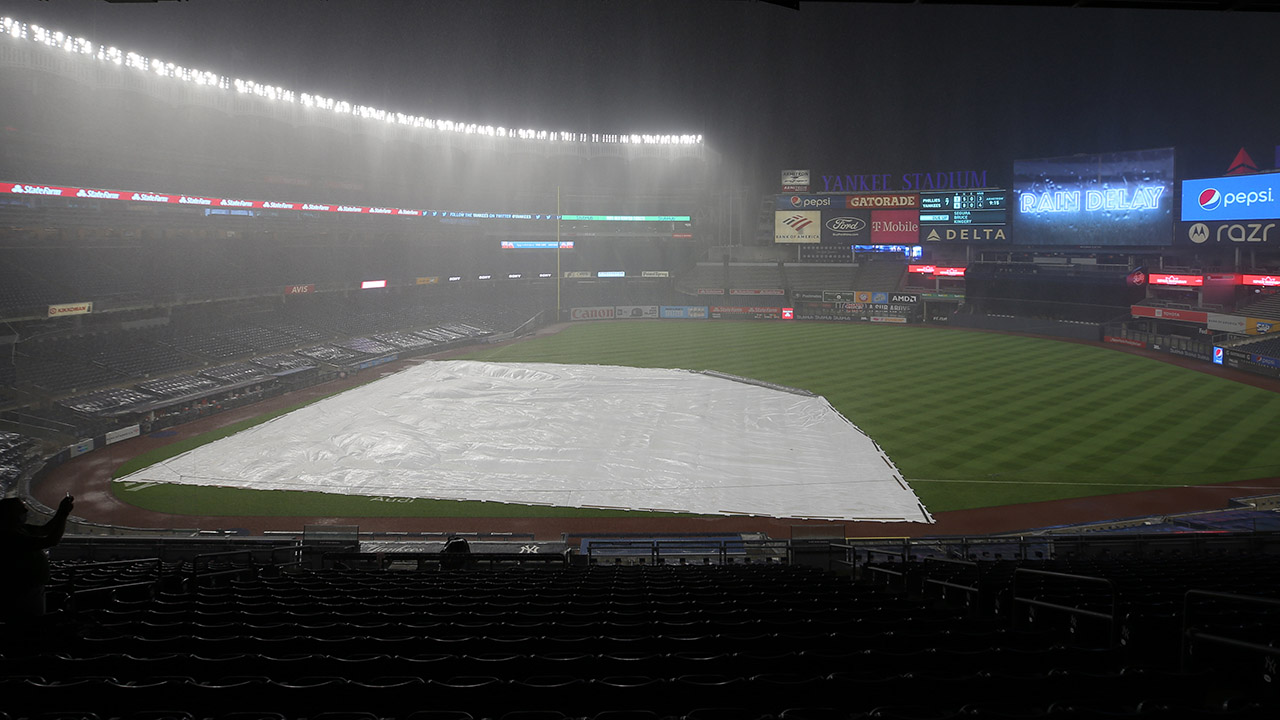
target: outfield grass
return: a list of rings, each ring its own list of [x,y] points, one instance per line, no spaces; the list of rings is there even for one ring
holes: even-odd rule
[[[928,327],[692,321],[621,321],[572,325],[559,334],[473,353],[468,358],[489,361],[581,363],[715,370],[801,388],[823,395],[837,410],[875,439],[894,461],[931,512],[1276,476],[1280,471],[1280,396],[1210,375],[1110,349],[1043,339]],[[307,493],[201,489],[194,509],[174,510],[194,488],[151,487],[133,492],[117,487],[117,497],[141,506],[162,511],[256,515],[385,516],[455,516],[602,515],[607,513],[475,503],[395,502]]]
[[[1107,348],[1044,339],[930,327],[689,321],[623,322],[572,325],[562,333],[470,355],[482,360],[568,362],[717,370],[810,390],[826,397],[837,410],[875,439],[894,461],[931,512],[1257,478],[1280,475],[1280,395],[1218,377]]]

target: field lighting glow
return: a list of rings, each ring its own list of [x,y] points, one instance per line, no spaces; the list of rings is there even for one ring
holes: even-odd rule
[[[588,133],[522,128],[509,128],[430,118],[380,109],[314,94],[301,92],[248,79],[231,78],[212,71],[190,68],[157,58],[150,58],[135,52],[93,42],[85,38],[27,23],[8,16],[0,16],[0,34],[14,41],[27,41],[95,61],[230,92],[252,95],[271,101],[299,105],[303,107],[358,117],[363,120],[450,133],[546,142],[656,145],[700,145],[703,141],[701,134]]]

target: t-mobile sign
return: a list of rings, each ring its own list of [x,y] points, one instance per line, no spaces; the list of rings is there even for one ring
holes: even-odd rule
[[[873,210],[871,214],[871,224],[870,243],[875,244],[915,244],[919,242],[919,210]]]

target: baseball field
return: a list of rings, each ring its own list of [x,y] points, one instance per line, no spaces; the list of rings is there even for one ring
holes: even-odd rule
[[[687,321],[617,321],[572,325],[556,334],[471,352],[465,358],[490,361],[578,363],[713,370],[814,391],[883,447],[931,513],[1280,476],[1280,400],[1275,393],[1198,371],[1099,346],[1030,337],[913,326]],[[314,493],[159,485],[132,488],[113,482],[116,497],[141,508],[178,514],[276,515],[301,513],[339,517],[547,517],[608,515],[609,511],[421,500],[410,503]],[[264,415],[139,457],[115,470],[116,477],[270,418]]]

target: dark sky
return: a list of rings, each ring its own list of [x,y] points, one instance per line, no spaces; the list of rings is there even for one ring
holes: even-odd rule
[[[0,13],[198,68],[399,111],[486,124],[600,132],[700,133],[751,181],[773,182],[783,167],[850,174],[987,168],[1003,177],[1012,159],[1179,145],[1184,172],[1223,171],[1238,147],[1246,146],[1261,167],[1272,168],[1277,133],[1280,14],[858,3],[803,3],[799,11],[735,0],[450,0],[446,1],[232,0],[115,4],[85,0],[3,1]]]

